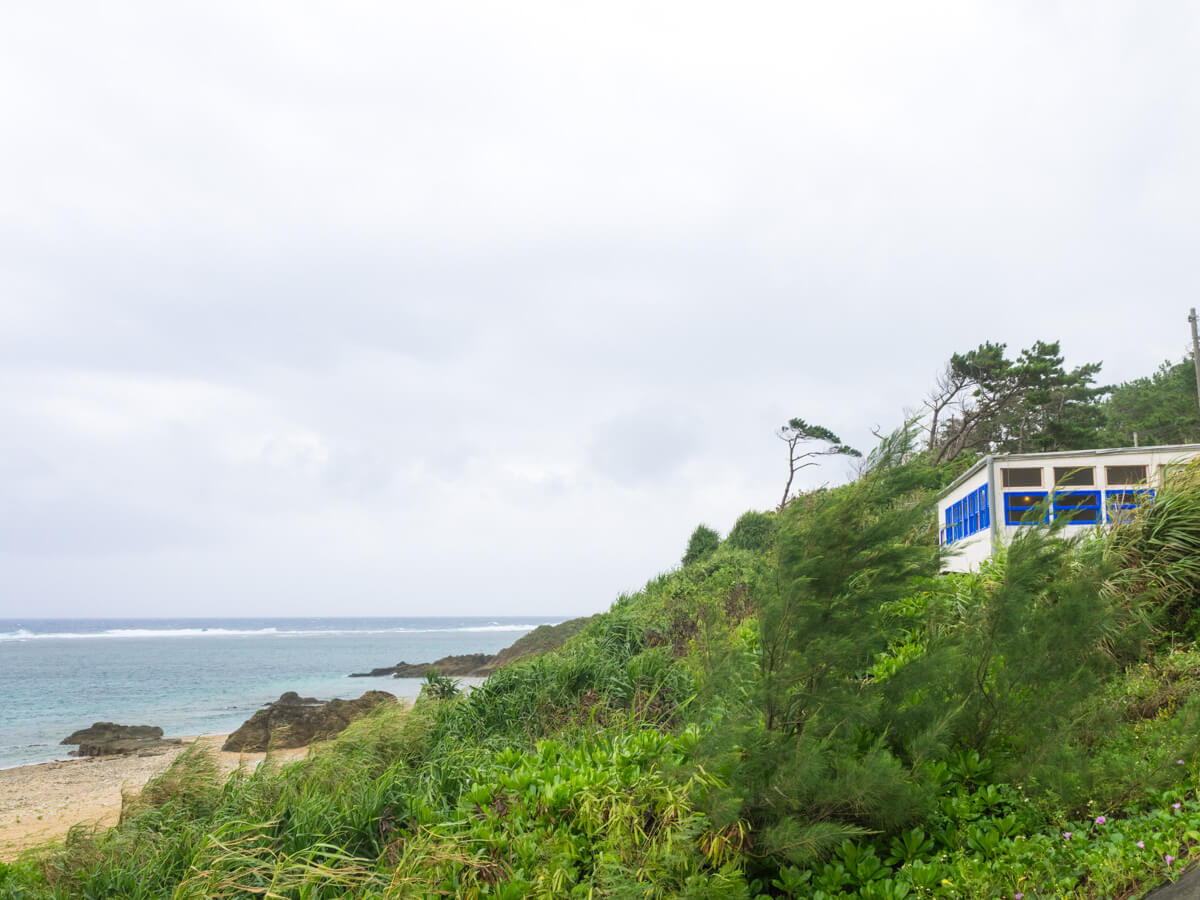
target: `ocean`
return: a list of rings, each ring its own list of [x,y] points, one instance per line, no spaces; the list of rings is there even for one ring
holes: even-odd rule
[[[349,678],[349,674],[402,662],[425,663],[452,654],[497,652],[540,624],[553,624],[560,620],[525,617],[411,617],[399,618],[0,619],[0,768],[67,758],[70,748],[59,743],[67,734],[98,721],[162,726],[167,737],[231,732],[263,705],[289,690],[322,699],[357,697],[369,689],[384,690],[403,698],[416,698],[421,679]]]

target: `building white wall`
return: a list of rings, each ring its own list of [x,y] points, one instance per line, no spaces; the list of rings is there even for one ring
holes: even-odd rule
[[[1025,525],[1007,523],[1006,512],[1009,494],[1035,498],[1031,501],[1012,500],[1018,506],[1047,499],[1051,506],[1050,516],[1054,517],[1053,500],[1055,493],[1071,492],[1082,495],[1097,494],[1099,508],[1095,512],[1095,522],[1067,522],[1068,533],[1110,524],[1121,513],[1109,507],[1116,498],[1112,491],[1153,491],[1161,487],[1165,472],[1172,466],[1184,464],[1200,457],[1200,445],[1175,446],[998,456],[992,459],[990,483],[988,459],[981,460],[938,500],[939,535],[951,553],[945,565],[946,571],[961,572],[973,570],[993,552],[993,533],[1005,544]],[[989,528],[957,538],[946,534],[946,511],[975,492],[987,483],[990,507]],[[1036,470],[1037,486],[1005,486],[1005,470]],[[1109,470],[1119,466],[1145,466],[1146,482],[1134,485],[1113,477],[1119,474]],[[1091,473],[1091,484],[1070,485],[1056,484],[1056,469]],[[1014,509],[1013,516],[1021,516],[1020,512]]]
[[[989,527],[958,539],[946,539],[946,511],[988,484],[988,471],[985,460],[967,473],[965,478],[939,500],[937,519],[942,542],[947,546],[950,553],[944,565],[945,571],[964,572],[977,569],[980,563],[992,554],[992,536],[995,525],[989,510]]]

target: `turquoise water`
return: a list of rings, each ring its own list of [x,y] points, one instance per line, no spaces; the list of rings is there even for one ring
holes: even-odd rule
[[[58,744],[68,733],[97,721],[161,726],[168,737],[233,731],[257,709],[289,689],[322,699],[356,697],[373,688],[408,698],[417,696],[420,679],[348,678],[348,673],[405,662],[426,662],[451,654],[497,652],[537,625],[557,621],[526,617],[362,619],[0,619],[0,768],[64,758],[70,748]]]

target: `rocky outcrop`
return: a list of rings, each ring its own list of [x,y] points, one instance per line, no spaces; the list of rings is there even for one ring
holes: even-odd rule
[[[507,648],[496,654],[472,654],[448,656],[431,663],[410,664],[403,661],[394,666],[375,668],[367,672],[352,673],[349,677],[374,677],[423,678],[431,670],[442,676],[470,676],[480,677],[489,675],[497,669],[523,658],[541,655],[558,647],[584,627],[592,617],[584,617],[566,621],[556,625],[541,625],[524,635]]]
[[[143,725],[130,726],[109,722],[96,722],[90,727],[76,731],[60,742],[64,745],[79,745],[76,750],[70,751],[69,756],[89,757],[137,753],[141,755],[157,753],[180,744],[179,740],[163,740],[163,731],[160,727]]]
[[[368,691],[356,700],[333,699],[327,702],[301,697],[294,692],[287,692],[276,701],[261,709],[228,737],[221,749],[227,751],[257,752],[306,746],[314,741],[330,739],[340,733],[353,721],[371,712],[382,703],[398,703],[394,695],[380,691]]]
[[[401,662],[394,668],[393,677],[400,678],[423,678],[430,669],[444,676],[468,676],[492,659],[492,655],[480,653],[478,654],[452,655],[438,660],[430,664],[408,664]]]
[[[393,676],[397,670],[398,666],[407,665],[403,662],[395,666],[391,666],[371,669],[369,672],[361,672],[351,673],[348,677],[356,678],[369,677],[386,677]]]
[[[348,677],[378,677],[391,676],[397,678],[424,678],[428,671],[433,670],[440,675],[449,676],[470,676],[495,657],[490,654],[477,654],[451,655],[430,663],[410,664],[402,661],[394,666],[374,669],[367,673],[353,673]]]

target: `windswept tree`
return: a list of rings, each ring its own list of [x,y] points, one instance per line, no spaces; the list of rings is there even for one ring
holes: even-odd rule
[[[819,464],[817,457],[836,455],[861,457],[861,452],[843,443],[841,438],[830,430],[822,426],[808,423],[800,418],[793,418],[776,432],[777,437],[788,445],[789,472],[779,507],[781,509],[788,504],[795,475],[801,469]],[[817,445],[811,449],[806,449],[813,444]]]
[[[924,405],[929,411],[929,448],[937,462],[949,461],[964,453],[1015,453],[1087,448],[1096,444],[1105,418],[1097,400],[1110,389],[1095,384],[1101,363],[1088,363],[1067,371],[1059,342],[1036,342],[1013,359],[1006,357],[1006,344],[987,342],[968,352],[954,354]]]

